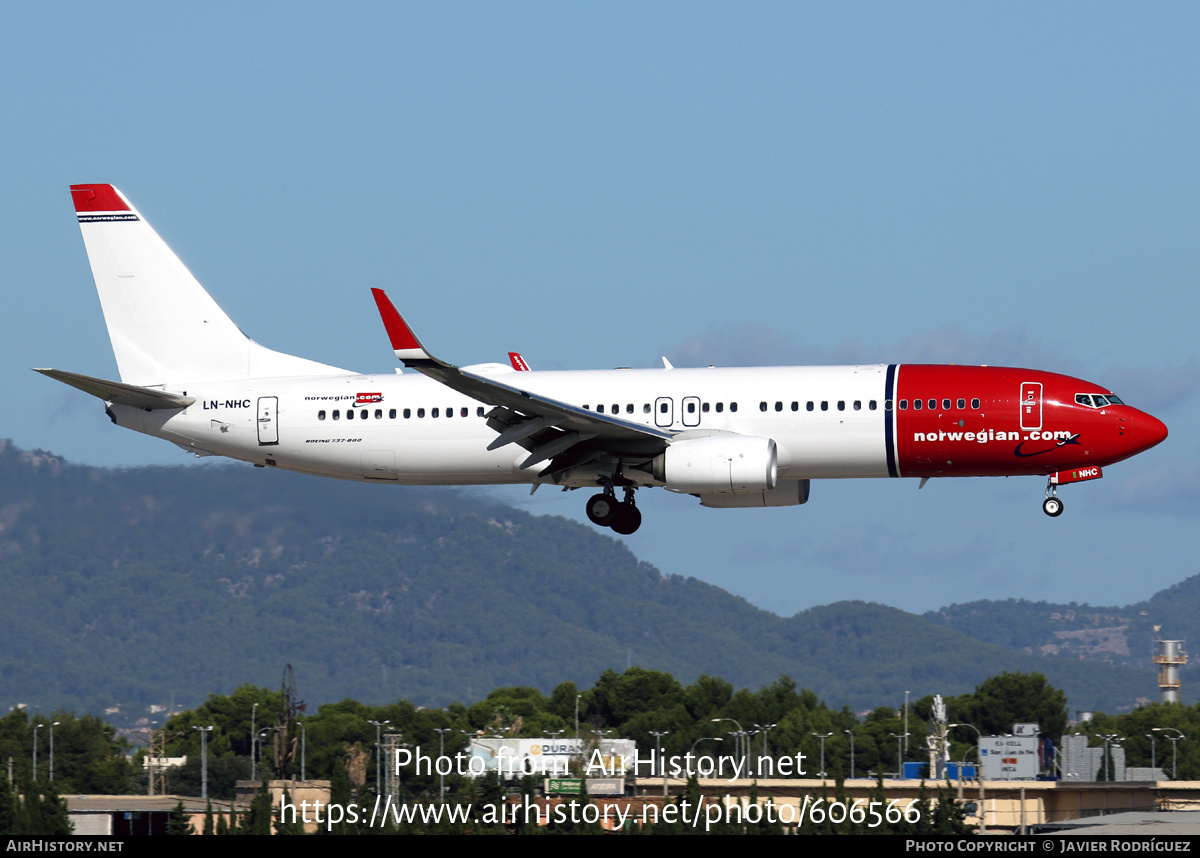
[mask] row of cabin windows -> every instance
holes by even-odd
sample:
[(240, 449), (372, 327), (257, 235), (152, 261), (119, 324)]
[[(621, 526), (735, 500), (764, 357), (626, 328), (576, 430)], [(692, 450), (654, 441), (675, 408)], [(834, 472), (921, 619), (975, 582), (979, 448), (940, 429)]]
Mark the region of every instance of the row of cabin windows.
[[(946, 399), (941, 400), (942, 411), (950, 411), (952, 403), (957, 410), (966, 409), (966, 399), (960, 398), (956, 400)], [(913, 410), (922, 410), (926, 404), (926, 400), (915, 399), (911, 402)], [(929, 410), (936, 410), (938, 406), (938, 399), (927, 399), (927, 406)], [(970, 404), (970, 409), (977, 410), (981, 407), (979, 398), (972, 398)], [(907, 410), (909, 406), (909, 400), (903, 399), (899, 401), (899, 410)]]
[[(809, 412), (816, 410), (817, 403), (808, 400), (805, 404), (805, 410)], [(857, 411), (862, 410), (863, 403), (860, 399), (852, 402), (852, 410)], [(839, 400), (836, 404), (837, 411), (846, 411), (847, 402), (843, 400)], [(774, 404), (774, 410), (781, 413), (784, 409), (784, 402), (777, 400)], [(824, 412), (829, 410), (830, 401), (820, 401), (819, 410)], [(790, 411), (795, 412), (799, 411), (800, 403), (793, 400), (790, 404)], [(875, 411), (878, 406), (876, 400), (868, 400), (868, 410)], [(759, 406), (761, 412), (767, 412), (770, 404), (764, 400)]]
[[(371, 409), (364, 409), (357, 411), (348, 408), (345, 412), (346, 419), (354, 419), (357, 412), (357, 419), (367, 420), (371, 417)], [(443, 414), (443, 409), (433, 408), (429, 410), (429, 417), (436, 418)], [(426, 418), (426, 408), (416, 408), (416, 418)], [(444, 416), (450, 418), (455, 416), (455, 408), (449, 407), (444, 410)], [(469, 417), (470, 409), (462, 406), (459, 410), (459, 417)], [(413, 415), (413, 409), (405, 408), (402, 413), (404, 419), (410, 419)], [(388, 409), (388, 419), (396, 419), (398, 415), (397, 409)], [(318, 410), (317, 419), (322, 421), (327, 419), (326, 410)], [(374, 419), (383, 419), (383, 409), (374, 409)], [(340, 410), (334, 409), (331, 415), (333, 420), (338, 420), (342, 417)], [(476, 417), (484, 417), (484, 407), (476, 407)]]
[[(598, 404), (595, 409), (600, 414), (609, 413), (615, 415), (622, 413), (620, 403), (615, 403), (606, 411), (605, 404)], [(719, 402), (713, 404), (705, 402), (700, 405), (700, 410), (704, 413), (709, 413), (711, 407), (718, 413), (722, 413), (725, 409), (725, 403)], [(666, 415), (670, 410), (670, 404), (662, 401), (659, 405), (659, 412)], [(635, 407), (632, 403), (624, 405), (624, 414), (635, 414)], [(696, 402), (686, 402), (687, 413), (695, 413), (696, 407)], [(651, 414), (653, 409), (649, 403), (644, 403), (642, 407), (642, 414)], [(736, 402), (732, 402), (727, 405), (730, 412), (737, 412), (738, 407)], [(592, 410), (590, 405), (586, 404), (581, 407), (587, 410)]]

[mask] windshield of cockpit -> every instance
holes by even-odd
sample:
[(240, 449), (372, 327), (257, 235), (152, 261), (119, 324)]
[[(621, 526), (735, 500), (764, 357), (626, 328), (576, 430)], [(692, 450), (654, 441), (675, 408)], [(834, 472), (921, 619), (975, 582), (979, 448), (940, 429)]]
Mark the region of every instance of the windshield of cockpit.
[(1107, 405), (1120, 405), (1124, 404), (1120, 398), (1111, 393), (1105, 394), (1084, 394), (1080, 393), (1075, 395), (1075, 400), (1076, 404), (1094, 408), (1101, 408)]

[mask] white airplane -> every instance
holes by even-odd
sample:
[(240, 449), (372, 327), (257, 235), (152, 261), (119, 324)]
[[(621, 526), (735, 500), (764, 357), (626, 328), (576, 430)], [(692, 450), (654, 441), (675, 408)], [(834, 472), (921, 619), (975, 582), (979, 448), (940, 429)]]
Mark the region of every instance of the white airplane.
[(372, 290), (395, 355), (414, 373), (361, 374), (266, 349), (245, 336), (119, 191), (105, 183), (70, 187), (122, 381), (118, 382), (46, 368), (37, 371), (102, 399), (113, 423), (175, 443), (198, 456), (219, 455), (255, 464), (344, 479), (418, 485), (526, 484), (599, 489), (586, 504), (590, 521), (628, 535), (641, 525), (634, 490), (652, 486), (695, 496), (707, 508), (766, 507), (804, 504), (813, 479), (931, 477), (1035, 474), (1048, 477), (1043, 510), (1052, 517), (1061, 514), (1058, 485), (1101, 477), (1103, 468), (1164, 441), (1167, 427), (1096, 384), (1044, 371), (990, 367), (910, 365), (675, 369), (664, 359), (663, 369), (533, 372), (518, 353), (510, 353), (510, 364), (450, 365), (428, 352), (381, 290)]

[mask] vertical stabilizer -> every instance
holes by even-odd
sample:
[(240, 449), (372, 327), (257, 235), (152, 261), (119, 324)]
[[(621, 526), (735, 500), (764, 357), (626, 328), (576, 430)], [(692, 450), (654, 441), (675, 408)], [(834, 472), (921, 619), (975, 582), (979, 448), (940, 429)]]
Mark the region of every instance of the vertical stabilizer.
[(71, 185), (72, 195), (122, 382), (145, 387), (188, 382), (344, 374), (344, 370), (266, 349), (246, 337), (209, 295), (165, 243), (115, 187), (105, 184)]

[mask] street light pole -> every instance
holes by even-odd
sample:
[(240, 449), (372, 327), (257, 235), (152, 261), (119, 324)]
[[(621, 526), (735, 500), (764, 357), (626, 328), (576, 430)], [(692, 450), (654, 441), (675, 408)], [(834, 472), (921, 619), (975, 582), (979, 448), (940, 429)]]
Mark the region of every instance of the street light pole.
[(731, 734), (738, 740), (736, 754), (741, 756), (741, 737), (746, 735), (744, 730), (740, 722), (733, 718), (724, 717), (711, 719), (711, 723), (719, 723), (725, 721), (729, 721), (735, 724), (738, 728), (736, 732), (731, 731)]
[(36, 783), (38, 772), (38, 735), (37, 731), (44, 725), (35, 722), (33, 726), (33, 734), (34, 738), (33, 743), (33, 757), (32, 761), (33, 767), (33, 779)]
[[(433, 728), (439, 735), (439, 762), (444, 756), (444, 744), (445, 734), (452, 731), (454, 728)], [(439, 799), (440, 803), (444, 803), (445, 788), (444, 781), (444, 772), (439, 764), (439, 776), (440, 780), (439, 789)]]
[(654, 736), (656, 740), (656, 746), (662, 778), (663, 795), (666, 799), (668, 792), (666, 771), (663, 747), (662, 746), (662, 737), (670, 734), (669, 731), (648, 731), (650, 735)]
[(50, 723), (49, 738), (49, 781), (53, 782), (54, 778), (54, 727), (61, 723), (57, 721)]
[(812, 735), (820, 739), (820, 751), (821, 769), (818, 776), (825, 780), (827, 776), (825, 768), (825, 740), (834, 734), (832, 732), (821, 734), (813, 732)]
[(851, 771), (850, 775), (851, 779), (855, 779), (855, 756), (854, 735), (851, 729), (843, 729), (843, 732), (849, 736), (851, 756)]
[(254, 702), (252, 706), (252, 718), (251, 733), (252, 745), (251, 749), (252, 753), (252, 759), (251, 780), (257, 780), (257, 773), (256, 769), (257, 765), (256, 750), (257, 733), (256, 726), (256, 712), (259, 702)]
[[(1186, 738), (1185, 734), (1176, 728), (1152, 728), (1152, 732), (1163, 732), (1169, 734), (1164, 737), (1172, 742), (1173, 763), (1172, 766), (1172, 780), (1177, 780), (1177, 742)], [(1172, 736), (1168, 733), (1177, 733), (1179, 736)]]
[(903, 779), (902, 754), (902, 744), (907, 738), (907, 732), (903, 734), (897, 734), (889, 732), (890, 735), (897, 739), (897, 779)]
[(208, 773), (207, 768), (207, 738), (209, 733), (214, 729), (213, 726), (201, 727), (203, 726), (194, 726), (193, 729), (199, 732), (201, 736), (202, 750), (201, 756), (202, 762), (202, 793), (201, 798), (207, 800)]

